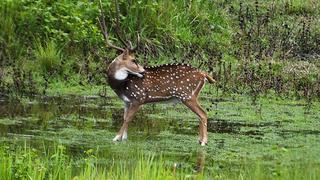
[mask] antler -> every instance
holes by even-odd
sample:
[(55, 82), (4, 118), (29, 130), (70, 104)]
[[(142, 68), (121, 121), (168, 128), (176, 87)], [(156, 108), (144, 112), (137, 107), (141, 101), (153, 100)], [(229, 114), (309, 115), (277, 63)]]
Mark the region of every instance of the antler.
[(130, 46), (129, 50), (130, 48), (130, 51), (135, 51), (138, 47), (140, 43), (140, 36), (138, 32), (137, 37), (136, 45), (137, 46), (133, 47), (131, 41), (129, 41)]
[[(117, 50), (124, 51), (124, 49), (116, 46), (112, 44), (108, 41), (108, 35), (107, 28), (105, 22), (105, 18), (104, 14), (101, 0), (99, 0), (100, 6), (100, 11), (101, 17), (99, 18), (98, 19), (100, 25), (101, 31), (105, 40), (106, 45)], [(122, 42), (122, 39), (121, 40)]]

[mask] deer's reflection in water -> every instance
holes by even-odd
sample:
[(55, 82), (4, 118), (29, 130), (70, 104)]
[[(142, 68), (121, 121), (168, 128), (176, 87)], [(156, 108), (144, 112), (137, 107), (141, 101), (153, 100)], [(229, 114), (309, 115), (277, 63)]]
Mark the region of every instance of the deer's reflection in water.
[[(204, 169), (205, 165), (206, 150), (204, 149), (198, 149), (196, 154), (194, 168), (193, 168), (195, 173), (202, 173)], [(177, 162), (173, 164), (173, 174), (175, 175), (178, 169), (179, 169), (183, 168), (183, 164), (179, 163), (178, 164)]]
[(199, 148), (197, 151), (197, 156), (196, 163), (194, 169), (197, 173), (202, 173), (204, 169), (205, 164), (206, 150), (202, 148)]

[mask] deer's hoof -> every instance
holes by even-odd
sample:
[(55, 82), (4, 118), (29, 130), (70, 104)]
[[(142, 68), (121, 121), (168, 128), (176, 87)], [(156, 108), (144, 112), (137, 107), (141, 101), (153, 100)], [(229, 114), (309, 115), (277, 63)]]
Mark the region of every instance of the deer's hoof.
[(127, 140), (128, 138), (127, 132), (125, 132), (127, 131), (123, 132), (122, 139), (123, 140)]
[(202, 146), (206, 146), (207, 144), (207, 142), (202, 141), (204, 142), (200, 141), (199, 141), (199, 144)]
[(202, 141), (201, 146), (206, 146), (208, 144), (204, 142), (203, 143)]
[(114, 139), (113, 138), (113, 142), (122, 141), (122, 137), (120, 135), (116, 135)]

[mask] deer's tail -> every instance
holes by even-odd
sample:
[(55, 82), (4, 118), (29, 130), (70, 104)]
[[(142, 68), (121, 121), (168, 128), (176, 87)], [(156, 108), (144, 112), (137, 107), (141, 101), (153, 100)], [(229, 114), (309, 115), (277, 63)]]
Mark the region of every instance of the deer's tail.
[(216, 80), (207, 73), (205, 73), (205, 76), (209, 83), (212, 84), (216, 82)]

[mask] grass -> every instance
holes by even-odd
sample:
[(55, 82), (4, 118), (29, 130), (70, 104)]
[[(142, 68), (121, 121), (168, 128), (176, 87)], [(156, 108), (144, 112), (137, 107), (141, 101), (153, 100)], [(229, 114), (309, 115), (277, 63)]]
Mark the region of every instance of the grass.
[(82, 153), (80, 157), (74, 157), (67, 154), (66, 149), (63, 145), (53, 145), (54, 151), (50, 151), (44, 147), (42, 151), (31, 148), (29, 145), (25, 144), (21, 146), (8, 146), (2, 145), (0, 148), (0, 179), (10, 180), (11, 179), (73, 179), (77, 180), (84, 179), (167, 179), (257, 179), (317, 179), (320, 172), (320, 168), (319, 164), (314, 164), (307, 161), (303, 161), (298, 163), (289, 165), (285, 162), (277, 164), (266, 164), (262, 159), (258, 159), (251, 161), (244, 160), (236, 163), (225, 162), (225, 164), (217, 169), (206, 169), (198, 173), (195, 169), (180, 167), (173, 163), (168, 163), (161, 155), (140, 153), (128, 156), (127, 159), (107, 161), (101, 160), (97, 152), (98, 149), (94, 150), (90, 149)]
[(103, 93), (104, 87), (103, 85), (93, 86), (88, 84), (84, 85), (74, 84), (67, 84), (63, 82), (59, 81), (57, 81), (50, 83), (50, 84), (47, 91), (47, 95), (50, 96), (69, 95), (81, 95), (97, 95), (101, 93)]
[(61, 53), (57, 46), (57, 44), (52, 40), (47, 40), (45, 45), (42, 45), (40, 41), (38, 40), (36, 44), (36, 50), (34, 51), (35, 57), (35, 64), (37, 65), (36, 68), (40, 69), (40, 72), (45, 75), (52, 75), (56, 73), (61, 69)]

